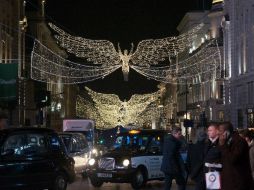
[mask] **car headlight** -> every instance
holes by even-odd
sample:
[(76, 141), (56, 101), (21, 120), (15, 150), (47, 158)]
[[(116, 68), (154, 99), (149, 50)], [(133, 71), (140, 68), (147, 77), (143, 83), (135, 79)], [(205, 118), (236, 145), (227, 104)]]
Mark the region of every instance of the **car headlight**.
[(95, 154), (97, 154), (98, 150), (97, 152), (97, 149), (92, 149), (92, 153)]
[(128, 165), (129, 167), (130, 161), (127, 159), (125, 159), (123, 162), (123, 166), (127, 167)]
[(92, 166), (95, 164), (95, 158), (94, 160), (93, 158), (89, 160), (88, 163), (91, 167)]

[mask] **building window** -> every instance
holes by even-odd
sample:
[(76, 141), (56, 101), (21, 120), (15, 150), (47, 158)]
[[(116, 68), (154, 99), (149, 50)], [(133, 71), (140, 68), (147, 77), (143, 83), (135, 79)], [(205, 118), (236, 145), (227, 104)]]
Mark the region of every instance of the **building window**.
[(220, 85), (219, 94), (219, 99), (223, 99), (224, 97), (224, 85)]
[(253, 81), (248, 83), (247, 82), (248, 94), (248, 104), (254, 105), (252, 104), (254, 104), (254, 82)]
[(247, 127), (250, 128), (254, 128), (254, 109), (247, 109)]
[(212, 120), (213, 120), (213, 110), (211, 106), (209, 109), (209, 119)]
[(224, 111), (219, 111), (219, 121), (224, 121)]
[(242, 109), (238, 109), (237, 111), (238, 117), (237, 115), (238, 121), (238, 128), (243, 128), (243, 114)]

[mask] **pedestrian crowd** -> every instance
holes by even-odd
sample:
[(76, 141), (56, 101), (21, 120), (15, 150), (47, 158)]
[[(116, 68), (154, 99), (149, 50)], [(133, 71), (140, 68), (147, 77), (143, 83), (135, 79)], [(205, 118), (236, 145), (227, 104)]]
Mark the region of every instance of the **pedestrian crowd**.
[(215, 122), (211, 122), (208, 126), (206, 131), (200, 131), (197, 136), (197, 140), (195, 144), (189, 144), (187, 158), (185, 164), (180, 154), (181, 144), (181, 129), (177, 127), (173, 127), (170, 134), (164, 139), (163, 156), (161, 170), (165, 175), (165, 190), (170, 190), (173, 178), (175, 180), (179, 190), (185, 190), (188, 178), (192, 180), (195, 184), (195, 190), (218, 190), (216, 189), (225, 190), (254, 190), (254, 142), (253, 131), (249, 130), (235, 131), (232, 124), (229, 122), (223, 122), (219, 123)]

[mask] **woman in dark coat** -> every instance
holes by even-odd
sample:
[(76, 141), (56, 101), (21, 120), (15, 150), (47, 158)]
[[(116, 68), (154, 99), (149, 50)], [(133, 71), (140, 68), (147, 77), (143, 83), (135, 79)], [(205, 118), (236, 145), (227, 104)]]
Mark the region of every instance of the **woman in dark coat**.
[(253, 190), (252, 183), (252, 179), (250, 167), (249, 156), (249, 152), (247, 143), (240, 137), (238, 133), (233, 132), (233, 127), (231, 123), (225, 122), (219, 126), (220, 137), (219, 141), (220, 145), (219, 147), (221, 152), (222, 158), (222, 170), (221, 174), (222, 190)]

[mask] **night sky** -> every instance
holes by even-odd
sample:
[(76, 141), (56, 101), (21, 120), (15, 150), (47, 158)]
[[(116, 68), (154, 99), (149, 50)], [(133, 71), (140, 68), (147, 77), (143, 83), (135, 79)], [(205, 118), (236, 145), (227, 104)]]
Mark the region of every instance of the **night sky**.
[[(161, 38), (177, 34), (176, 27), (186, 12), (192, 10), (202, 10), (204, 1), (206, 8), (210, 8), (211, 0), (179, 0), (174, 1), (170, 0), (46, 0), (46, 8), (47, 20), (55, 24), (73, 35), (80, 36), (92, 39), (105, 39), (114, 43), (116, 48), (119, 41), (122, 49), (130, 49), (130, 43), (134, 41), (135, 47), (139, 41), (151, 38)], [(132, 94), (139, 93), (139, 94), (153, 92), (157, 90), (158, 83), (153, 80), (148, 80), (131, 69), (129, 76), (129, 82), (124, 82), (121, 69), (119, 70), (104, 78), (105, 79), (83, 84), (98, 92), (109, 93), (116, 93), (122, 100), (126, 99), (128, 100)]]

